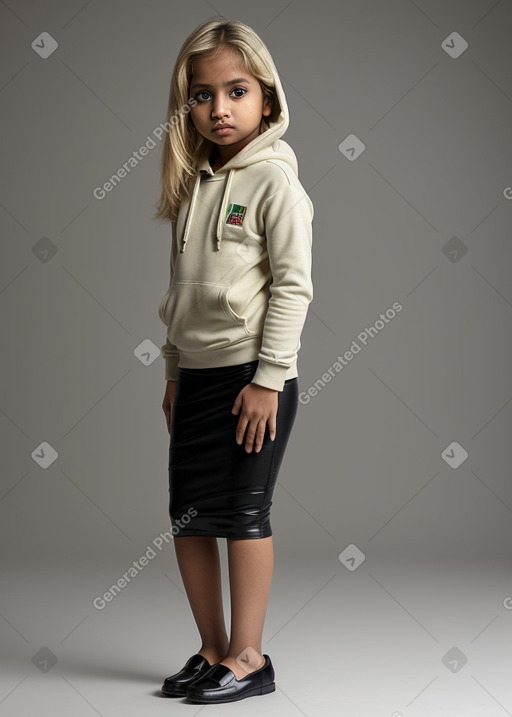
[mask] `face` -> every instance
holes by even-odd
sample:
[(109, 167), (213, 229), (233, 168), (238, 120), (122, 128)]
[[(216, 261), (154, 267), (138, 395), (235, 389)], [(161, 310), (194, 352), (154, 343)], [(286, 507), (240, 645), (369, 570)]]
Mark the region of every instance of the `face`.
[[(224, 48), (215, 59), (194, 61), (193, 66), (193, 75), (191, 80), (189, 96), (197, 99), (197, 106), (190, 108), (190, 117), (197, 131), (204, 137), (217, 144), (221, 159), (224, 163), (229, 160), (253, 139), (258, 136), (262, 117), (270, 115), (271, 109), (270, 103), (264, 101), (263, 93), (258, 80), (241, 66), (237, 55), (231, 48)], [(215, 125), (230, 125), (229, 129), (214, 131)]]

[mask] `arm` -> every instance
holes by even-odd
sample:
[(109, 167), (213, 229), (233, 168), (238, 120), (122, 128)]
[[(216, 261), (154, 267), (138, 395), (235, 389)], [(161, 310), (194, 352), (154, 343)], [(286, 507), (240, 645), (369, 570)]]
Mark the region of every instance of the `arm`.
[[(161, 348), (162, 355), (165, 361), (165, 379), (175, 381), (178, 379), (178, 370), (179, 352), (176, 346), (170, 342), (168, 338), (166, 338), (166, 342)], [(170, 275), (170, 280), (169, 291), (174, 271), (175, 263), (177, 252), (176, 222), (171, 222), (171, 228), (172, 237), (171, 244)], [(163, 320), (163, 316), (159, 317)]]
[(277, 391), (283, 391), (286, 372), (296, 359), (301, 346), (300, 337), (306, 318), (309, 304), (314, 296), (311, 276), (312, 260), (312, 222), (314, 210), (311, 200), (302, 190), (292, 185), (287, 185), (269, 197), (263, 207), (267, 248), (272, 276), (268, 306), (264, 327), (258, 365), (252, 382)]
[(160, 348), (165, 362), (165, 380), (178, 381), (178, 369), (179, 353), (176, 347), (166, 338), (166, 343)]

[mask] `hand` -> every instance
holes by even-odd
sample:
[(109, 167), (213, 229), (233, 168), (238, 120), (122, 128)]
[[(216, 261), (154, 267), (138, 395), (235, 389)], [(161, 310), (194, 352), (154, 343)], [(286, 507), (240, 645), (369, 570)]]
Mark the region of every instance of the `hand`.
[(262, 446), (267, 422), (271, 440), (275, 440), (276, 428), (276, 419), (278, 407), (278, 391), (253, 383), (249, 383), (239, 392), (232, 409), (232, 413), (237, 414), (242, 409), (236, 432), (236, 442), (240, 445), (242, 444), (247, 425), (249, 425), (246, 441), (245, 450), (250, 453), (254, 445), (255, 452), (259, 452)]
[(177, 384), (177, 380), (172, 381), (168, 380), (166, 383), (166, 389), (165, 394), (162, 405), (162, 408), (165, 414), (168, 432), (170, 433), (171, 415), (172, 407), (175, 397)]

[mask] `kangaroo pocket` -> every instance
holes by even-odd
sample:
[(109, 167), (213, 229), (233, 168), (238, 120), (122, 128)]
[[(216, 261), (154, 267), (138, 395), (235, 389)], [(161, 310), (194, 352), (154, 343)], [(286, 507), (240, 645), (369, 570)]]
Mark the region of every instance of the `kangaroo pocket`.
[(162, 322), (167, 323), (166, 321), (166, 317), (165, 313), (166, 311), (166, 307), (170, 294), (170, 289), (168, 289), (165, 295), (162, 299), (159, 305), (158, 310), (158, 315)]
[(161, 304), (162, 317), (168, 328), (168, 339), (182, 352), (197, 352), (217, 349), (246, 340), (256, 333), (248, 323), (246, 318), (235, 313), (229, 302), (228, 293), (231, 286), (208, 282), (173, 282), (168, 296)]

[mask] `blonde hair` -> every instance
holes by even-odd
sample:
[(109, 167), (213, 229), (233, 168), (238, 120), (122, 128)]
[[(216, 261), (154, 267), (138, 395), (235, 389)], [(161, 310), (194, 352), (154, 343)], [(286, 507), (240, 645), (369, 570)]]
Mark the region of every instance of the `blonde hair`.
[(266, 131), (282, 113), (275, 85), (275, 68), (270, 52), (254, 30), (240, 21), (222, 18), (207, 21), (198, 26), (187, 38), (180, 49), (172, 74), (167, 114), (168, 130), (165, 137), (161, 162), (161, 195), (154, 218), (176, 221), (181, 200), (190, 194), (197, 167), (198, 160), (208, 148), (213, 148), (215, 143), (203, 137), (195, 128), (189, 115), (189, 108), (198, 102), (188, 95), (192, 77), (194, 60), (215, 58), (223, 48), (229, 47), (238, 53), (242, 67), (259, 81), (263, 94), (263, 100), (269, 99), (272, 109), (269, 117), (261, 116)]

